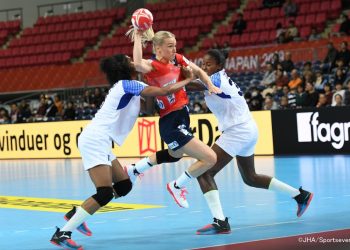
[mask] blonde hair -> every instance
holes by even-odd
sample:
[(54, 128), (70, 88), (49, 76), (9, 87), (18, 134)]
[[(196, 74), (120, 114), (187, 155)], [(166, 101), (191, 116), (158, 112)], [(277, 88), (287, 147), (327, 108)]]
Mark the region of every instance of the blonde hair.
[[(152, 41), (153, 47), (153, 53), (155, 53), (155, 46), (159, 46), (163, 44), (165, 39), (170, 38), (175, 38), (175, 35), (172, 33), (168, 31), (159, 31), (155, 33), (154, 32), (151, 26), (149, 29), (144, 32), (143, 33), (141, 39), (143, 47), (146, 47), (147, 43), (147, 41)], [(135, 28), (133, 27), (125, 34), (132, 40), (130, 41), (134, 42), (134, 40)]]

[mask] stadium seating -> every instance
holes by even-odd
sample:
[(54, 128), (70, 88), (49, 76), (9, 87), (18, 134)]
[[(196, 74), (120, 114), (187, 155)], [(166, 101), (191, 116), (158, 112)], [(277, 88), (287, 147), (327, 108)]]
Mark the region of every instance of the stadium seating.
[(0, 68), (10, 68), (28, 66), (34, 66), (52, 64), (64, 64), (69, 63), (71, 58), (79, 57), (83, 55), (84, 49), (88, 46), (95, 45), (100, 35), (108, 33), (114, 23), (123, 19), (125, 15), (125, 8), (115, 9), (99, 10), (91, 12), (76, 13), (56, 16), (40, 17), (32, 28), (28, 28), (24, 29), (20, 37), (11, 40), (8, 50), (0, 50)]
[(1, 46), (6, 42), (9, 37), (9, 36), (14, 35), (19, 32), (21, 24), (20, 20), (16, 20), (14, 21), (0, 22), (0, 46)]
[(293, 1), (298, 4), (299, 11), (297, 17), (292, 17), (286, 18), (282, 7), (269, 8), (262, 8), (262, 0), (257, 1), (250, 0), (243, 12), (244, 18), (247, 22), (247, 27), (243, 34), (239, 39), (234, 36), (229, 37), (229, 33), (231, 32), (233, 23), (237, 19), (237, 15), (233, 15), (231, 19), (227, 25), (220, 25), (214, 35), (215, 38), (209, 39), (205, 39), (202, 44), (201, 49), (208, 49), (215, 41), (221, 47), (225, 42), (229, 42), (231, 46), (240, 47), (262, 44), (274, 43), (276, 39), (276, 27), (277, 23), (281, 23), (283, 27), (287, 27), (290, 20), (294, 20), (297, 28), (298, 28), (301, 39), (307, 39), (311, 33), (311, 28), (315, 27), (320, 33), (325, 29), (326, 21), (339, 17), (341, 10), (341, 0), (299, 0)]

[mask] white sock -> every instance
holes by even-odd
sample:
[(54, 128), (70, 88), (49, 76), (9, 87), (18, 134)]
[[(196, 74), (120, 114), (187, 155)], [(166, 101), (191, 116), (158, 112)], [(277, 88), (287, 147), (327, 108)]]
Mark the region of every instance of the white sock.
[(298, 195), (300, 194), (300, 192), (299, 190), (294, 188), (287, 184), (280, 181), (275, 178), (272, 178), (268, 189), (271, 190), (283, 192), (288, 194), (293, 198)]
[(192, 176), (186, 171), (182, 173), (175, 181), (176, 186), (180, 188), (183, 188), (188, 181), (192, 179)]
[(225, 216), (224, 216), (220, 200), (218, 190), (212, 190), (205, 193), (204, 196), (210, 209), (212, 216), (217, 219), (221, 220), (225, 220)]
[(135, 168), (137, 172), (142, 173), (144, 172), (153, 166), (150, 162), (150, 161), (149, 157), (146, 157), (144, 158), (135, 164), (134, 168)]
[(82, 208), (81, 206), (77, 207), (76, 212), (73, 216), (64, 226), (61, 230), (62, 231), (68, 231), (72, 232), (74, 230), (90, 216), (92, 216)]

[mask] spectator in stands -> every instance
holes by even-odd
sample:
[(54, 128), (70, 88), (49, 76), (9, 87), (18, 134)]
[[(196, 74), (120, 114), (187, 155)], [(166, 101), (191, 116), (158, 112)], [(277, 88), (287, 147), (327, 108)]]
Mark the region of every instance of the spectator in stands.
[(104, 98), (102, 94), (100, 89), (99, 88), (95, 88), (94, 93), (92, 100), (92, 107), (95, 108), (99, 108), (104, 100)]
[(278, 91), (288, 84), (288, 77), (284, 74), (282, 66), (279, 64), (275, 72), (275, 83)]
[(283, 110), (288, 109), (289, 107), (288, 101), (288, 97), (286, 96), (282, 96), (280, 99), (280, 103), (278, 109)]
[(306, 93), (305, 93), (303, 85), (298, 85), (298, 87), (296, 89), (296, 95), (295, 99), (296, 97), (295, 104), (298, 109), (299, 108), (303, 107), (305, 105)]
[(288, 97), (288, 101), (289, 107), (294, 109), (295, 107), (296, 109), (296, 88), (292, 88), (294, 89), (290, 89), (287, 96)]
[(266, 87), (270, 85), (275, 83), (275, 73), (273, 69), (272, 65), (269, 61), (267, 64), (266, 62), (266, 71), (261, 82), (261, 85)]
[(324, 91), (324, 87), (327, 82), (327, 80), (323, 75), (320, 69), (318, 69), (315, 71), (316, 75), (315, 84), (314, 86), (317, 92), (318, 91), (319, 93), (323, 93)]
[(339, 33), (342, 35), (350, 35), (350, 21), (349, 17), (345, 14), (342, 14), (342, 18), (343, 20), (339, 28)]
[(343, 96), (339, 94), (335, 94), (334, 98), (335, 100), (335, 104), (333, 105), (338, 107), (340, 106), (344, 106), (343, 100)]
[(47, 100), (47, 107), (45, 117), (48, 118), (55, 118), (58, 111), (58, 110), (54, 102), (50, 96)]
[(327, 104), (329, 107), (332, 103), (333, 98), (333, 94), (331, 86), (329, 83), (326, 83), (324, 87), (324, 93), (326, 97), (327, 101)]
[(291, 79), (288, 84), (288, 85), (290, 89), (294, 89), (298, 86), (302, 84), (302, 80), (299, 75), (298, 71), (295, 69), (293, 69), (291, 73)]
[(86, 89), (84, 93), (83, 100), (83, 106), (84, 108), (89, 107), (91, 107), (92, 103), (92, 98), (91, 93), (89, 89)]
[(75, 112), (74, 103), (71, 101), (70, 100), (67, 104), (67, 106), (65, 110), (64, 109), (63, 120), (74, 120), (75, 118)]
[(237, 34), (241, 35), (246, 28), (247, 25), (245, 20), (243, 19), (243, 15), (242, 13), (238, 13), (237, 19), (233, 24), (232, 29), (232, 33), (231, 31), (230, 35)]
[(343, 41), (340, 46), (340, 50), (338, 52), (336, 56), (336, 61), (340, 60), (341, 58), (343, 61), (345, 66), (348, 67), (349, 67), (350, 57), (350, 52), (348, 48), (347, 49), (348, 43), (345, 41)]
[(344, 105), (350, 106), (348, 105), (350, 105), (350, 80), (348, 80), (347, 83), (347, 89), (344, 94)]
[(296, 40), (296, 39), (298, 36), (299, 32), (293, 20), (291, 20), (290, 19), (289, 24), (286, 34), (286, 42), (290, 42), (291, 41)]
[(328, 42), (327, 46), (328, 52), (327, 50), (327, 54), (323, 61), (323, 64), (321, 66), (322, 69), (325, 69), (326, 73), (327, 72), (335, 66), (335, 62), (337, 55), (338, 51), (337, 50), (334, 46), (332, 42)]
[(281, 22), (277, 23), (276, 28), (276, 39), (277, 43), (281, 44), (286, 42), (286, 31), (283, 27), (281, 23), (279, 23)]
[(286, 0), (286, 1), (283, 6), (284, 14), (285, 12), (286, 17), (293, 17), (297, 15), (298, 9), (297, 5), (291, 0)]
[(245, 98), (249, 107), (251, 111), (255, 111), (263, 109), (262, 108), (263, 101), (264, 99), (261, 94), (259, 90), (255, 87), (254, 87), (250, 89), (250, 92), (248, 92), (245, 94)]
[(16, 103), (12, 103), (14, 104), (11, 104), (10, 117), (11, 123), (17, 123), (19, 111), (18, 107)]
[(11, 123), (10, 120), (9, 114), (7, 110), (8, 109), (2, 108), (0, 108), (0, 124), (7, 124)]
[(319, 96), (318, 92), (315, 91), (314, 84), (311, 82), (306, 82), (305, 87), (306, 93), (304, 105), (306, 107), (316, 107), (316, 106), (318, 102)]
[(315, 41), (321, 39), (321, 36), (317, 31), (316, 27), (312, 27), (311, 31), (311, 35), (310, 33), (308, 40), (311, 41)]
[(61, 117), (63, 114), (63, 104), (59, 96), (57, 95), (55, 95), (54, 99), (54, 103), (57, 108), (57, 112)]
[(319, 108), (324, 107), (328, 107), (329, 105), (327, 102), (327, 98), (325, 94), (321, 93), (319, 95), (319, 99), (317, 104), (316, 107)]
[(204, 113), (203, 110), (201, 103), (197, 102), (195, 102), (193, 106), (193, 111), (192, 113), (196, 114), (200, 114)]
[(32, 113), (28, 104), (26, 101), (27, 100), (22, 100), (20, 103), (19, 107), (18, 122), (19, 123), (30, 121), (31, 115)]
[(43, 120), (41, 119), (45, 116), (47, 108), (47, 104), (46, 100), (44, 96), (41, 96), (40, 101), (40, 103), (37, 111), (35, 116), (36, 120)]
[(292, 60), (292, 56), (290, 52), (286, 52), (285, 54), (285, 58), (281, 63), (282, 66), (284, 71), (289, 72), (291, 72), (294, 68), (294, 64)]
[(344, 100), (345, 92), (345, 90), (343, 88), (343, 83), (341, 82), (336, 82), (335, 87), (335, 92), (333, 94), (332, 102), (332, 106), (335, 106), (336, 104), (335, 96), (337, 95), (341, 95), (342, 99), (343, 100)]
[(276, 70), (278, 65), (280, 65), (280, 58), (278, 53), (274, 53), (272, 57), (271, 63), (274, 71), (275, 70)]
[(336, 71), (334, 78), (334, 82), (336, 83), (340, 83), (342, 84), (344, 83), (346, 79), (346, 75), (345, 75), (343, 70), (341, 68), (337, 68)]
[(278, 106), (276, 102), (275, 102), (270, 94), (266, 95), (264, 103), (263, 110), (277, 110), (278, 108)]

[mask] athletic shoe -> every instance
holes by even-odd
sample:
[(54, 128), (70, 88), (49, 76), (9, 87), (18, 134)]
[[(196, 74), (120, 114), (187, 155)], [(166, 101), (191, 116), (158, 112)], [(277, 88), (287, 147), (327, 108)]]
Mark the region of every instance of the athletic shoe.
[(129, 177), (131, 182), (133, 183), (131, 184), (134, 184), (138, 176), (139, 177), (141, 178), (143, 175), (144, 174), (137, 173), (135, 169), (135, 165), (133, 164), (131, 165), (125, 166), (123, 167), (125, 172), (127, 173)]
[(71, 233), (73, 232), (67, 231), (60, 231), (60, 230), (57, 226), (57, 229), (55, 233), (53, 235), (50, 241), (51, 243), (60, 247), (62, 247), (65, 249), (83, 250), (83, 246), (79, 245), (71, 239)]
[[(83, 223), (79, 225), (76, 229), (83, 234), (87, 236), (91, 236), (92, 234), (91, 230), (90, 230), (85, 222), (83, 222)], [(69, 212), (65, 214), (64, 219), (67, 221), (69, 221), (73, 216), (76, 212), (76, 207), (74, 206)]]
[(296, 201), (298, 205), (297, 216), (300, 217), (301, 217), (304, 212), (305, 212), (309, 205), (313, 197), (313, 193), (307, 191), (302, 189), (302, 187), (299, 188), (300, 194), (293, 198), (296, 200)]
[(175, 201), (180, 207), (184, 208), (188, 208), (189, 206), (189, 205), (186, 199), (186, 193), (188, 193), (186, 189), (185, 188), (179, 189), (180, 188), (175, 188), (174, 183), (175, 185), (175, 181), (173, 181), (167, 184), (167, 189), (170, 194), (171, 194)]
[(228, 219), (226, 216), (225, 221), (214, 218), (214, 222), (211, 224), (207, 225), (202, 228), (197, 230), (196, 233), (198, 235), (206, 235), (223, 234), (227, 234), (231, 233), (230, 224), (228, 223)]

